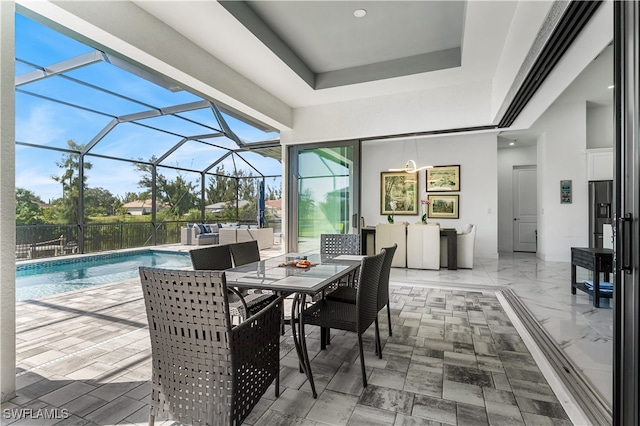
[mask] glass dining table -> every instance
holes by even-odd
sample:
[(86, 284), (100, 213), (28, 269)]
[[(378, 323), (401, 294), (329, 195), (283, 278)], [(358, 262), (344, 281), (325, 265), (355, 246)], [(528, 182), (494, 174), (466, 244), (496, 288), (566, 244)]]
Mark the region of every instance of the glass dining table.
[[(312, 296), (327, 290), (330, 285), (348, 275), (360, 267), (361, 261), (364, 256), (342, 256), (315, 254), (288, 253), (280, 256), (247, 264), (229, 269), (225, 271), (227, 285), (243, 289), (269, 290), (282, 295), (293, 294), (293, 299), (291, 309), (291, 325), (292, 335), (301, 368), (308, 378), (314, 399), (317, 397), (307, 349), (303, 339), (299, 339), (297, 326), (301, 334), (305, 332), (301, 313), (304, 308), (307, 296)], [(311, 263), (304, 268), (293, 265), (297, 260), (306, 259)]]

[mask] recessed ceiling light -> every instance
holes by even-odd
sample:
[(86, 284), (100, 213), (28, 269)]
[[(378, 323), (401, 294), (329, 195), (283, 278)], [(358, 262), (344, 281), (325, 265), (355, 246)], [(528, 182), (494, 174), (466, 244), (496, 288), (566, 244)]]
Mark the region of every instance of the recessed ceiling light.
[(612, 89), (616, 86), (613, 85), (611, 85), (607, 87), (609, 88), (607, 89)]
[(515, 145), (515, 142), (511, 142), (510, 141), (509, 146), (511, 146)]
[(368, 12), (364, 9), (358, 9), (354, 11), (354, 16), (358, 18), (360, 18), (364, 17), (367, 13)]

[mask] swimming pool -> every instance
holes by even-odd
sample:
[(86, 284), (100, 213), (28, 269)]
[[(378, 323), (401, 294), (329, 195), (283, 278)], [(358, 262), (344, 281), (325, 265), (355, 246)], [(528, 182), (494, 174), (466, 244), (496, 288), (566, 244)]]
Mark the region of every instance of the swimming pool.
[(144, 266), (159, 267), (171, 269), (180, 269), (191, 266), (190, 257), (185, 253), (173, 253), (150, 250), (115, 253), (103, 255), (95, 255), (50, 261), (25, 264), (17, 264), (16, 269), (16, 301), (29, 300), (104, 284), (113, 283), (138, 277), (138, 266)]

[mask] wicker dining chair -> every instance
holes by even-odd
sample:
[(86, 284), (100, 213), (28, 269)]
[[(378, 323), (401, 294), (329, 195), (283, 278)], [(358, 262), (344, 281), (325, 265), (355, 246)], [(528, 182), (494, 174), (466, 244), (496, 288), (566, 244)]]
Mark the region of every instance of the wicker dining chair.
[[(360, 238), (358, 234), (320, 234), (320, 253), (339, 256), (340, 255), (360, 255), (361, 251), (360, 242)], [(357, 282), (358, 272), (356, 269), (353, 273), (343, 279), (333, 287), (342, 286), (357, 287)]]
[[(189, 252), (192, 264), (194, 270), (225, 270), (233, 267), (230, 246), (228, 245), (219, 245), (217, 246), (209, 246), (202, 248), (194, 249)], [(239, 294), (232, 292), (228, 295), (230, 315), (244, 319), (250, 314), (257, 312), (273, 301), (277, 297), (272, 292), (266, 293), (250, 291), (243, 291)]]
[(378, 289), (382, 267), (384, 262), (385, 250), (383, 249), (379, 254), (362, 258), (359, 274), (359, 282), (355, 304), (340, 302), (324, 299), (318, 301), (302, 312), (302, 321), (303, 325), (300, 334), (302, 341), (302, 347), (306, 348), (304, 325), (316, 325), (321, 327), (321, 343), (325, 338), (326, 329), (337, 329), (354, 332), (357, 334), (361, 365), (363, 386), (367, 386), (363, 349), (362, 335), (373, 322), (377, 323), (377, 307)]
[(265, 308), (236, 326), (231, 324), (225, 273), (221, 271), (200, 271), (168, 270), (140, 267), (139, 271), (147, 313), (152, 353), (152, 376), (149, 425), (153, 425), (156, 417), (160, 415), (190, 425), (240, 425), (271, 384), (275, 381), (275, 396), (279, 396), (279, 335), (282, 298), (278, 298)]
[(320, 247), (320, 251), (322, 254), (345, 255), (359, 255), (361, 250), (360, 243), (360, 236), (357, 234), (321, 234)]
[[(385, 256), (380, 276), (380, 280), (378, 288), (378, 297), (377, 301), (378, 311), (382, 309), (387, 305), (388, 329), (389, 336), (392, 336), (391, 313), (389, 303), (389, 281), (392, 261), (397, 248), (397, 243), (392, 246), (383, 248), (385, 251)], [(338, 287), (336, 290), (326, 295), (326, 299), (347, 303), (356, 303), (357, 289), (350, 287)], [(376, 323), (376, 351), (379, 357), (382, 358), (382, 350), (378, 323)]]
[(235, 267), (241, 266), (250, 263), (260, 261), (260, 253), (258, 244), (256, 240), (251, 240), (253, 241), (249, 241), (231, 244), (229, 245), (233, 262)]

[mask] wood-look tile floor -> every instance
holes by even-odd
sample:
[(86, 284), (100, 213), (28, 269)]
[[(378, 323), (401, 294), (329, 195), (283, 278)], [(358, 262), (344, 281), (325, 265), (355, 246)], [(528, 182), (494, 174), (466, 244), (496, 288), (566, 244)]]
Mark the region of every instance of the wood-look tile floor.
[[(369, 387), (363, 388), (355, 334), (332, 330), (332, 340), (326, 351), (320, 351), (318, 330), (309, 326), (307, 339), (318, 396), (313, 400), (306, 376), (300, 373), (290, 334), (283, 335), (281, 347), (281, 395), (276, 399), (272, 388), (267, 392), (244, 423), (258, 426), (269, 425), (555, 425), (572, 424), (493, 291), (471, 291), (405, 286), (391, 286), (392, 336), (388, 332), (386, 309), (379, 316), (384, 347), (382, 360), (374, 354), (372, 328), (365, 335), (365, 358)], [(17, 397), (2, 406), (2, 424), (23, 425), (75, 424), (82, 425), (147, 424), (151, 356), (144, 304), (138, 279), (17, 304)], [(57, 414), (58, 419), (35, 419), (32, 415), (45, 412)], [(174, 424), (170, 420), (155, 424)]]

